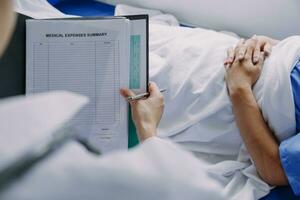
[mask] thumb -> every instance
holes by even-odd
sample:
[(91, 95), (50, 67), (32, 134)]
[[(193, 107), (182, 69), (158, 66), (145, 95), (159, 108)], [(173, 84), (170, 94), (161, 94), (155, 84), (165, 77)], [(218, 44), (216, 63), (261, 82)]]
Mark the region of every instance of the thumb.
[(149, 88), (150, 97), (152, 97), (156, 96), (161, 95), (161, 94), (157, 85), (155, 84), (157, 83), (151, 82), (150, 81)]
[(269, 56), (270, 55), (272, 51), (272, 47), (270, 43), (266, 43), (263, 50), (264, 50), (265, 56)]
[(127, 98), (131, 96), (135, 96), (135, 93), (129, 89), (127, 88), (122, 88), (120, 89), (120, 93), (124, 98), (128, 99)]

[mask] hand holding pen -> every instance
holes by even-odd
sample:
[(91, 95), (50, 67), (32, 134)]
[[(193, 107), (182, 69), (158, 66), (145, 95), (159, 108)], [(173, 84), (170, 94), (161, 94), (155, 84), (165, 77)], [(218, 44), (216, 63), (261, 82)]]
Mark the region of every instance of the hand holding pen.
[[(155, 83), (150, 83), (149, 88), (149, 92), (150, 93), (136, 96), (133, 91), (125, 88), (120, 90), (121, 95), (130, 103), (131, 107), (132, 115), (137, 131), (139, 138), (142, 142), (148, 138), (156, 135), (156, 130), (162, 116), (163, 111), (164, 107), (164, 97)], [(138, 102), (137, 99), (141, 99)]]
[[(151, 94), (147, 92), (148, 93), (144, 93), (132, 96), (127, 97), (128, 102), (129, 101), (133, 101), (142, 99), (147, 97)], [(160, 89), (161, 94), (162, 93), (166, 91), (166, 89)]]

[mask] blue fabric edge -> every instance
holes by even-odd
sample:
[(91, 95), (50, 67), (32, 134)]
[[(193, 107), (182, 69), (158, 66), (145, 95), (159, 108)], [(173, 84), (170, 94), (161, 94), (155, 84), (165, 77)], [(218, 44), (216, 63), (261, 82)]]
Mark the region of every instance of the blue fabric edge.
[[(294, 165), (297, 163), (293, 163), (291, 159), (290, 160), (290, 155), (293, 154), (293, 153), (289, 151), (289, 147), (290, 147), (292, 142), (294, 142), (294, 137), (290, 138), (286, 140), (281, 143), (279, 148), (281, 163), (286, 175), (291, 187), (293, 191), (296, 196), (300, 196), (300, 180), (297, 180), (296, 176), (297, 177), (300, 179), (300, 176), (296, 174), (296, 173), (294, 170)], [(300, 134), (298, 137), (300, 138)]]

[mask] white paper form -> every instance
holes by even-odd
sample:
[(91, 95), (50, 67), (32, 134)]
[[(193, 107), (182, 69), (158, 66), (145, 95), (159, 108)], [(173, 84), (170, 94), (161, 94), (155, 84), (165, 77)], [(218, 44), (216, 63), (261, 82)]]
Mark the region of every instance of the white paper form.
[(115, 19), (103, 19), (75, 20), (71, 19), (67, 20), (28, 20), (26, 25), (27, 29), (27, 39), (26, 88), (27, 93), (38, 93), (46, 91), (59, 90), (65, 90), (81, 94), (89, 97), (90, 103), (73, 120), (82, 137), (85, 137), (94, 146), (104, 152), (117, 149), (126, 149), (128, 144), (127, 117), (127, 103), (123, 100), (119, 94), (120, 87), (128, 87), (129, 83), (129, 45), (130, 25), (128, 20), (123, 18)]

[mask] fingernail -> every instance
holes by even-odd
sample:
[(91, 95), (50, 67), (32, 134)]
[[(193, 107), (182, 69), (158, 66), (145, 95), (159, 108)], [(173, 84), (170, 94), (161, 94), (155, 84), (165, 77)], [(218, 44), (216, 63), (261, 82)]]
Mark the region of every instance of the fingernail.
[(225, 59), (224, 64), (227, 64), (231, 62), (231, 58), (226, 58), (226, 61)]
[(253, 59), (254, 63), (256, 63), (260, 60), (259, 59), (256, 55)]
[(251, 38), (256, 39), (257, 39), (257, 35), (255, 35)]

